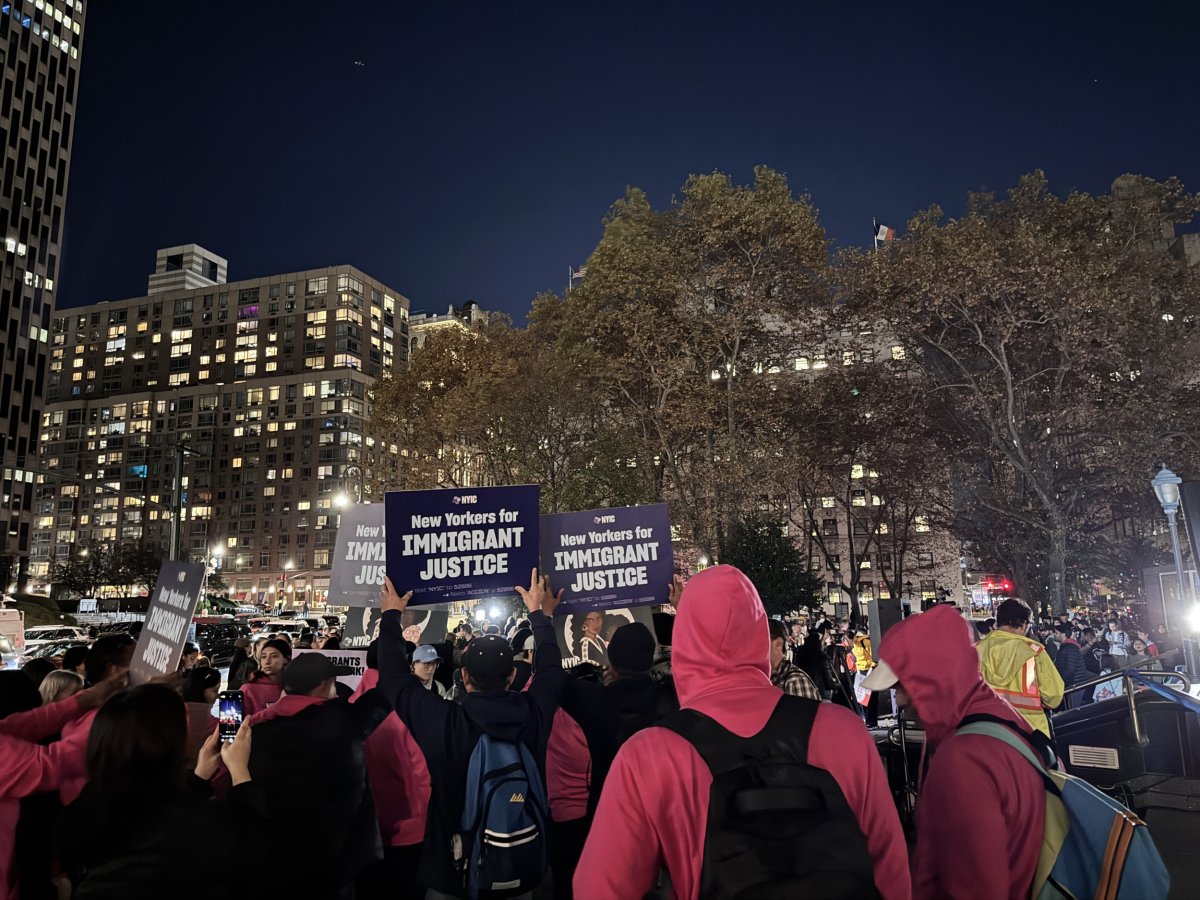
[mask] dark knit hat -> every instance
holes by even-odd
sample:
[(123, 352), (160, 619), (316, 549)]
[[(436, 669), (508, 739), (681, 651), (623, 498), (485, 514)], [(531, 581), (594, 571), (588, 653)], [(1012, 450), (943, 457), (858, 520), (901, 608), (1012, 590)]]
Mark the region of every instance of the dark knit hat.
[(285, 659), (290, 660), (292, 656), (292, 645), (287, 641), (276, 637), (265, 642), (263, 649), (272, 648), (278, 651), (283, 655)]
[(646, 626), (637, 622), (620, 626), (613, 635), (607, 649), (609, 660), (613, 668), (623, 674), (641, 674), (648, 673), (652, 667), (656, 648), (655, 637)]
[(325, 681), (336, 676), (336, 671), (333, 663), (323, 654), (314, 652), (301, 654), (285, 668), (283, 675), (283, 688), (290, 695), (307, 695)]

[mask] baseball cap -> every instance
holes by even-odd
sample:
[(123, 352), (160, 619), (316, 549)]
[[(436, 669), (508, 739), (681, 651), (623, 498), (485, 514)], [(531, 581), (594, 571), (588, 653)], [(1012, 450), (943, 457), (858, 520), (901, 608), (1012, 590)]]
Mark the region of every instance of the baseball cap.
[(473, 678), (493, 679), (507, 676), (513, 668), (513, 650), (508, 641), (496, 635), (486, 635), (472, 641), (462, 655), (461, 665)]
[(872, 691), (890, 689), (898, 683), (899, 679), (893, 669), (884, 661), (880, 659), (876, 667), (867, 674), (861, 684), (862, 688)]
[(416, 648), (412, 656), (413, 663), (423, 663), (440, 662), (440, 658), (436, 649), (430, 645), (421, 645)]
[(333, 663), (321, 653), (304, 653), (297, 656), (284, 670), (283, 689), (290, 695), (303, 695), (308, 694), (327, 679), (335, 677), (336, 673)]

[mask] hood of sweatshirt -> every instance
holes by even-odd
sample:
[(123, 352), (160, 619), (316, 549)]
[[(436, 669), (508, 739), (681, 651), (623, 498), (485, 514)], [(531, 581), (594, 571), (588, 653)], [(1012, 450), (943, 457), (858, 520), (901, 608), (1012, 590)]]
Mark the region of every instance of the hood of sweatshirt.
[(1025, 636), (994, 629), (979, 642), (978, 651), (981, 661), (983, 675), (988, 683), (1004, 685), (1014, 679), (1022, 668), (1042, 647), (1038, 642)]
[(508, 741), (518, 741), (531, 720), (529, 701), (524, 695), (514, 691), (505, 690), (484, 693), (480, 692), (469, 692), (463, 700), (463, 709), (475, 725), (482, 731), (497, 739)]
[(970, 626), (953, 606), (939, 605), (926, 612), (911, 616), (890, 629), (881, 640), (877, 658), (891, 668), (908, 694), (930, 744), (935, 745), (950, 735), (968, 714), (987, 713), (1021, 724), (1021, 717), (988, 687), (980, 672), (979, 657), (971, 640)]
[(673, 634), (672, 668), (680, 706), (702, 709), (717, 695), (765, 689), (770, 690), (770, 640), (766, 614), (754, 585), (740, 570), (728, 565), (721, 565), (704, 570), (689, 580), (683, 592)]

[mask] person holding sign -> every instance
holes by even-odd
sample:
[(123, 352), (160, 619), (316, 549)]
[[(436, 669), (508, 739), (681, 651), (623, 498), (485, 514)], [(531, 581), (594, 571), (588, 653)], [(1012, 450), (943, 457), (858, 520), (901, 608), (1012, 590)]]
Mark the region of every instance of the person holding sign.
[(515, 673), (512, 646), (497, 634), (472, 640), (462, 655), (462, 676), (467, 695), (462, 704), (446, 702), (425, 687), (409, 669), (400, 618), (412, 595), (400, 595), (387, 578), (381, 591), (380, 684), (423, 752), (430, 771), (431, 793), (425, 842), (417, 878), (422, 886), (450, 896), (465, 897), (465, 886), (453, 852), (456, 840), (461, 848), (469, 763), (483, 734), (495, 741), (519, 742), (532, 754), (542, 774), (545, 769), (545, 747), (566, 677), (550, 616), (559, 602), (545, 578), (539, 579), (534, 567), (528, 588), (516, 587), (529, 613), (529, 625), (535, 637), (534, 676), (526, 691), (518, 693), (508, 690)]

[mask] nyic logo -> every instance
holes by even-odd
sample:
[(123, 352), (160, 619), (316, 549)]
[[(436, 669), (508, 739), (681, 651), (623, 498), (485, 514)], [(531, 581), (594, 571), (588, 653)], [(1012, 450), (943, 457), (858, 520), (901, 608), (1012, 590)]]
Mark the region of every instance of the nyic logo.
[(614, 524), (616, 519), (615, 515), (594, 516), (594, 522), (596, 525), (607, 524)]
[(461, 504), (464, 505), (469, 505), (476, 504), (477, 500), (477, 495), (460, 495), (452, 498), (452, 502), (457, 505)]

